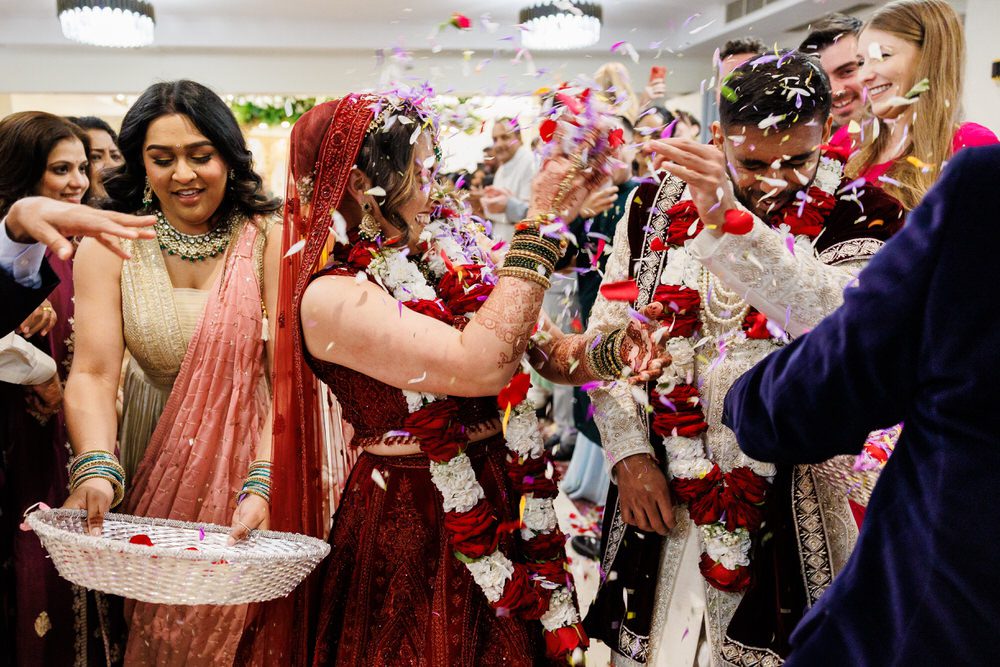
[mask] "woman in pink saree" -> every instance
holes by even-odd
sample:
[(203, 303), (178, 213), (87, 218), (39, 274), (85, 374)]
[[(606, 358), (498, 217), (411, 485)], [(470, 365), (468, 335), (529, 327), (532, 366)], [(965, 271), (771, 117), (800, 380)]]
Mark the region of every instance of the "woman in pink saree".
[[(113, 209), (156, 213), (157, 238), (125, 244), (131, 259), (125, 262), (89, 238), (80, 245), (76, 267), (76, 355), (66, 391), (66, 417), (77, 462), (67, 507), (87, 509), (89, 531), (99, 535), (103, 514), (125, 495), (119, 510), (130, 514), (233, 526), (233, 540), (269, 525), (269, 492), (248, 491), (248, 475), (270, 467), (269, 312), (274, 310), (280, 231), (270, 218), (281, 202), (266, 197), (237, 123), (223, 101), (212, 91), (192, 81), (154, 84), (143, 93), (124, 118), (119, 144), (126, 162), (105, 181)], [(212, 607), (155, 605), (128, 600), (125, 607), (128, 636), (125, 664), (190, 665), (231, 665), (250, 613), (247, 606)], [(125, 374), (123, 411), (119, 425), (115, 405), (124, 351), (131, 355)], [(79, 461), (98, 461), (110, 474), (87, 474)]]

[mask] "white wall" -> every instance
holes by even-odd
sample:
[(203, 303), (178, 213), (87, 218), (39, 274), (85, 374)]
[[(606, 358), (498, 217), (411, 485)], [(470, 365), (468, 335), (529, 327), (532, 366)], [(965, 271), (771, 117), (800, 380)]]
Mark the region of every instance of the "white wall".
[(965, 24), (967, 47), (963, 105), (966, 119), (986, 126), (1000, 135), (1000, 84), (991, 80), (991, 62), (1000, 59), (1000, 3), (995, 0), (967, 0), (966, 7)]

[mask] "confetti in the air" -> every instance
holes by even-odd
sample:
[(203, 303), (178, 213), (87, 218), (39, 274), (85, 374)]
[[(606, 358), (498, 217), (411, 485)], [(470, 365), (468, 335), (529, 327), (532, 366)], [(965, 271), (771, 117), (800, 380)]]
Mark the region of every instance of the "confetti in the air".
[(612, 45), (611, 50), (612, 52), (627, 56), (636, 64), (639, 62), (639, 55), (638, 53), (632, 44), (626, 41), (619, 41)]
[(292, 245), (285, 254), (284, 258), (290, 257), (302, 251), (306, 243), (306, 239), (302, 239)]

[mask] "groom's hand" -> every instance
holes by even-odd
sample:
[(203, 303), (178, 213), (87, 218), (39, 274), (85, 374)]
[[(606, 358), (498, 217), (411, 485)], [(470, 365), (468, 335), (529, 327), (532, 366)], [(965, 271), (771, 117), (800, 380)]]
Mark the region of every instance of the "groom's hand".
[(647, 142), (645, 150), (654, 155), (653, 161), (655, 169), (663, 169), (687, 183), (691, 197), (708, 232), (716, 236), (721, 235), (726, 211), (737, 207), (724, 155), (718, 148), (687, 139), (665, 139)]
[(666, 477), (652, 457), (646, 454), (638, 454), (623, 459), (614, 466), (619, 495), (619, 503), (624, 521), (646, 532), (656, 532), (664, 536), (675, 527), (675, 522), (668, 484)]

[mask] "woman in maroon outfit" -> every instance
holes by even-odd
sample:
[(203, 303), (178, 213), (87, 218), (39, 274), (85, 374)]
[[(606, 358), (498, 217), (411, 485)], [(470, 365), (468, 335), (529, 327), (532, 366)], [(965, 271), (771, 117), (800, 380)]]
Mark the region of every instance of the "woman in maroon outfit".
[[(343, 492), (330, 535), (332, 551), (317, 587), (304, 586), (283, 611), (276, 605), (264, 608), (254, 642), (292, 630), (303, 639), (285, 658), (296, 664), (377, 665), (542, 665), (554, 649), (538, 617), (501, 611), (458, 557), (454, 540), (425, 449), (433, 429), (420, 441), (407, 430), (415, 391), (438, 395), (456, 406), (454, 419), (440, 426), (468, 437), (467, 454), (497, 525), (517, 526), (524, 480), (511, 479), (496, 397), (515, 373), (538, 321), (544, 288), (538, 281), (499, 273), (478, 299), (465, 297), (452, 322), (406, 306), (371, 277), (377, 272), (366, 267), (378, 248), (409, 249), (411, 260), (423, 253), (418, 240), (433, 208), (429, 195), (435, 152), (432, 118), (411, 101), (354, 95), (313, 108), (294, 127), (284, 234), (289, 253), (283, 263), (279, 302), (275, 382), (275, 495), (271, 514), (274, 527), (326, 536), (324, 497), (328, 497), (319, 471), (331, 468), (318, 443), (321, 431), (315, 377), (333, 389), (355, 434), (349, 448), (359, 453)], [(591, 151), (592, 170), (564, 156), (548, 160), (536, 182), (530, 217), (557, 209), (571, 220), (587, 192), (603, 175), (603, 158), (598, 150)], [(555, 381), (580, 384), (597, 377), (585, 355), (599, 341), (555, 333), (544, 349), (539, 371)], [(622, 333), (618, 355), (638, 372), (636, 382), (655, 377), (664, 360), (643, 326), (635, 324)], [(497, 550), (514, 561), (521, 558), (515, 530), (499, 530)], [(441, 281), (429, 303), (447, 303)], [(380, 244), (359, 242), (359, 230), (370, 238), (373, 225)], [(304, 632), (305, 618), (315, 619), (314, 632)], [(316, 270), (331, 247), (327, 267)]]

